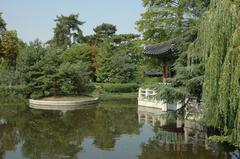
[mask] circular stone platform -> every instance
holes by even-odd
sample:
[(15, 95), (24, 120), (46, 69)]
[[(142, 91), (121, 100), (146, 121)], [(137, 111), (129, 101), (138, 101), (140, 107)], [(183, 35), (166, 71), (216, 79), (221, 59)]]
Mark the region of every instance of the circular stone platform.
[(83, 97), (85, 98), (79, 97), (48, 97), (43, 99), (35, 100), (31, 99), (29, 100), (29, 104), (30, 108), (38, 109), (51, 110), (60, 110), (65, 111), (70, 110), (74, 110), (87, 108), (94, 107), (98, 104), (99, 100), (99, 98), (89, 97)]

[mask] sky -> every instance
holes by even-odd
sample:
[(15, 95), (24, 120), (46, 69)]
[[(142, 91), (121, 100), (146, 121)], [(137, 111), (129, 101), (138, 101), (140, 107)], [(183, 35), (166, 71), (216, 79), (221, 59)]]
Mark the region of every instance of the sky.
[(113, 24), (117, 26), (118, 32), (116, 33), (137, 33), (135, 22), (140, 18), (140, 14), (145, 10), (142, 6), (141, 0), (0, 0), (0, 10), (3, 14), (3, 18), (7, 24), (7, 30), (17, 30), (18, 35), (23, 41), (27, 42), (32, 41), (38, 38), (44, 42), (50, 39), (53, 35), (53, 29), (55, 25), (54, 18), (55, 20), (57, 15), (67, 15), (79, 13), (79, 20), (87, 22), (81, 27), (85, 36), (86, 35), (93, 34), (93, 29), (104, 22)]

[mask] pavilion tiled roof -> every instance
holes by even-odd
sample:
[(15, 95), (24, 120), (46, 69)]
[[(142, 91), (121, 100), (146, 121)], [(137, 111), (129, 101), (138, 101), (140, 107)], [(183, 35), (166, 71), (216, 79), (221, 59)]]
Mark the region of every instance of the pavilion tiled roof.
[(175, 44), (170, 41), (165, 41), (167, 42), (163, 42), (158, 44), (146, 46), (144, 50), (144, 54), (151, 55), (160, 55), (164, 56), (170, 53), (174, 52)]
[(173, 56), (177, 49), (177, 45), (187, 42), (192, 41), (195, 39), (197, 32), (195, 31), (191, 31), (193, 32), (189, 32), (186, 34), (182, 35), (178, 37), (161, 43), (152, 45), (149, 45), (144, 48), (144, 52), (143, 53), (147, 55), (159, 56), (162, 57), (169, 56)]
[(153, 70), (145, 72), (145, 76), (150, 76), (157, 77), (162, 76), (162, 73), (157, 70)]

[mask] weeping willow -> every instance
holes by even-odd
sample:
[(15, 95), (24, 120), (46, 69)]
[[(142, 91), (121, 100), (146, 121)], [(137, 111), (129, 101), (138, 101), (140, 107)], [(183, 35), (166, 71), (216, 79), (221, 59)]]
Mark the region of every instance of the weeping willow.
[(222, 125), (224, 126), (224, 129), (227, 134), (231, 134), (232, 138), (232, 141), (237, 141), (238, 146), (240, 146), (240, 38), (239, 40), (240, 34), (240, 26), (238, 26), (238, 27), (234, 33), (232, 39), (230, 47), (226, 55), (224, 63), (222, 69), (220, 80), (219, 104), (218, 106), (219, 108), (219, 113), (221, 116)]
[(188, 51), (188, 64), (193, 66), (203, 62), (205, 68), (203, 90), (203, 98), (205, 105), (205, 118), (208, 125), (223, 129), (225, 134), (224, 135), (230, 136), (231, 142), (240, 146), (240, 18), (239, 20), (240, 12), (240, 0), (212, 0), (208, 11), (202, 19), (199, 29), (198, 38)]

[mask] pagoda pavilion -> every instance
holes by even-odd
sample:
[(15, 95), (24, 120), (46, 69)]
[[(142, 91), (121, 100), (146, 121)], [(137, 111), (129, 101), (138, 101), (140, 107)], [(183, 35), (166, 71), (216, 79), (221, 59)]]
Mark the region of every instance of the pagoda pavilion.
[[(169, 40), (158, 44), (146, 46), (144, 49), (144, 55), (158, 59), (159, 63), (160, 65), (161, 63), (162, 71), (160, 74), (161, 74), (163, 79), (163, 83), (166, 83), (166, 79), (169, 77), (173, 77), (174, 75), (173, 64), (177, 57), (177, 46), (187, 42), (193, 41), (194, 38), (195, 40), (196, 35), (196, 31), (191, 31), (193, 32), (188, 32), (188, 33), (178, 37), (174, 39)], [(151, 72), (153, 75), (157, 73), (153, 72), (150, 71), (146, 73), (144, 73), (151, 77)], [(171, 67), (167, 67), (167, 63), (170, 63)]]

